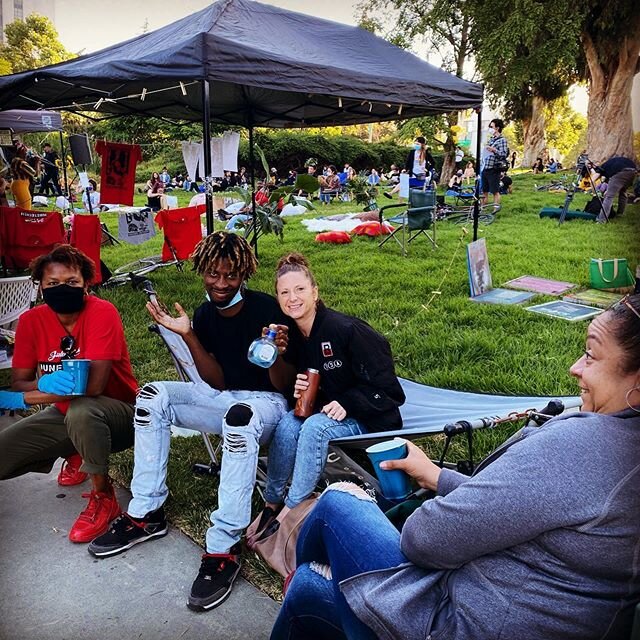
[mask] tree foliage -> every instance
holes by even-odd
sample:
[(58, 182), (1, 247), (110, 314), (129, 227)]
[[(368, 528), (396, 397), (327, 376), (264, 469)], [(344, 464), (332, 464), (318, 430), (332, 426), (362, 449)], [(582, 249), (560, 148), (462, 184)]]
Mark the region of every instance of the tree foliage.
[(23, 20), (16, 20), (5, 26), (6, 44), (0, 44), (0, 74), (14, 73), (58, 63), (72, 58), (76, 55), (67, 51), (59, 40), (58, 33), (53, 24), (47, 17), (35, 13), (29, 15)]
[(471, 15), (471, 35), (476, 51), (476, 65), (489, 92), (490, 101), (494, 104), (501, 103), (507, 119), (523, 119), (530, 115), (533, 96), (539, 96), (546, 101), (559, 98), (578, 77), (577, 61), (580, 49), (578, 37), (579, 27), (573, 18), (572, 12), (567, 12), (564, 0), (551, 3), (543, 0), (519, 0), (516, 6), (499, 0), (474, 0), (468, 4)]
[(559, 155), (566, 160), (571, 152), (576, 146), (587, 129), (587, 119), (571, 107), (567, 95), (548, 103), (545, 113), (545, 126), (546, 138), (548, 147), (556, 149)]

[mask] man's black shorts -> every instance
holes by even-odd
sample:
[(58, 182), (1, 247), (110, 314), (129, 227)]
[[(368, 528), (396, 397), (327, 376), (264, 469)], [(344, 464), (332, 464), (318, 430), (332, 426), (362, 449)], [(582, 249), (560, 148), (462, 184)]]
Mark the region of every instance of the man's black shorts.
[(490, 169), (484, 169), (481, 176), (482, 182), (482, 192), (487, 193), (495, 194), (499, 192), (500, 184), (500, 170), (498, 169), (488, 168)]

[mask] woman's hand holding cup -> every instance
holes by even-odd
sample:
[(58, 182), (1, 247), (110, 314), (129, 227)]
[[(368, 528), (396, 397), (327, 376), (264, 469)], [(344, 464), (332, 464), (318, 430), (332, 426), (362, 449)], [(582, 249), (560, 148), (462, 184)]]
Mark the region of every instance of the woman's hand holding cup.
[(295, 398), (299, 398), (302, 392), (306, 390), (309, 386), (308, 377), (306, 373), (298, 373), (296, 379), (294, 386), (294, 394), (293, 394)]
[(421, 488), (436, 491), (441, 468), (431, 461), (423, 451), (413, 443), (406, 441), (407, 456), (404, 458), (380, 462), (380, 467), (385, 470), (399, 470), (403, 471), (413, 478)]

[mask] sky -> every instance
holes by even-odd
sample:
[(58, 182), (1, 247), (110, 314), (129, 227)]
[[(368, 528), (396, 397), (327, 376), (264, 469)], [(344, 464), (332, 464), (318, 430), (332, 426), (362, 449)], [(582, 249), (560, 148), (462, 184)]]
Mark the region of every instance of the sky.
[[(208, 6), (212, 0), (155, 0), (151, 2), (143, 0), (109, 0), (105, 2), (97, 2), (93, 0), (57, 0), (55, 4), (55, 20), (61, 41), (69, 51), (89, 53), (123, 41), (142, 33), (146, 21), (148, 21), (148, 31), (154, 30)], [(357, 21), (355, 17), (357, 0), (270, 0), (268, 4), (348, 24), (355, 25)]]
[[(149, 30), (154, 30), (199, 10), (210, 4), (212, 0), (155, 0), (151, 2), (143, 0), (110, 0), (106, 2), (97, 2), (93, 0), (56, 0), (55, 5), (55, 20), (61, 41), (68, 50), (78, 53), (90, 53), (141, 34), (146, 23)], [(269, 0), (269, 4), (295, 11), (329, 19), (346, 24), (356, 24), (356, 10), (359, 0)], [(586, 88), (575, 88), (571, 100), (572, 106), (578, 111), (586, 115), (587, 101)], [(640, 128), (640, 117), (634, 113), (634, 125)], [(634, 87), (634, 93), (640, 93), (640, 79)], [(438, 64), (437, 60), (432, 58), (430, 62)], [(636, 112), (640, 101), (636, 99)]]

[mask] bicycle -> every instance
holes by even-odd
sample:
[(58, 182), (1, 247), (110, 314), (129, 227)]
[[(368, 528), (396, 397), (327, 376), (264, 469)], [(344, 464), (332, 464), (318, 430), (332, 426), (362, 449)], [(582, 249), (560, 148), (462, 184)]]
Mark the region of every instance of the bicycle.
[(143, 276), (161, 268), (175, 265), (179, 272), (183, 272), (183, 261), (179, 259), (174, 248), (164, 236), (174, 259), (164, 262), (161, 255), (155, 255), (138, 259), (114, 269), (112, 276), (101, 285), (105, 288), (121, 286), (129, 282), (133, 284), (138, 281)]
[[(444, 203), (436, 205), (436, 220), (445, 220), (454, 224), (472, 224), (474, 219), (474, 210), (475, 200), (465, 205), (452, 205)], [(495, 220), (497, 212), (501, 209), (500, 205), (492, 204), (479, 204), (479, 212), (478, 219), (479, 223), (487, 225), (492, 224)]]

